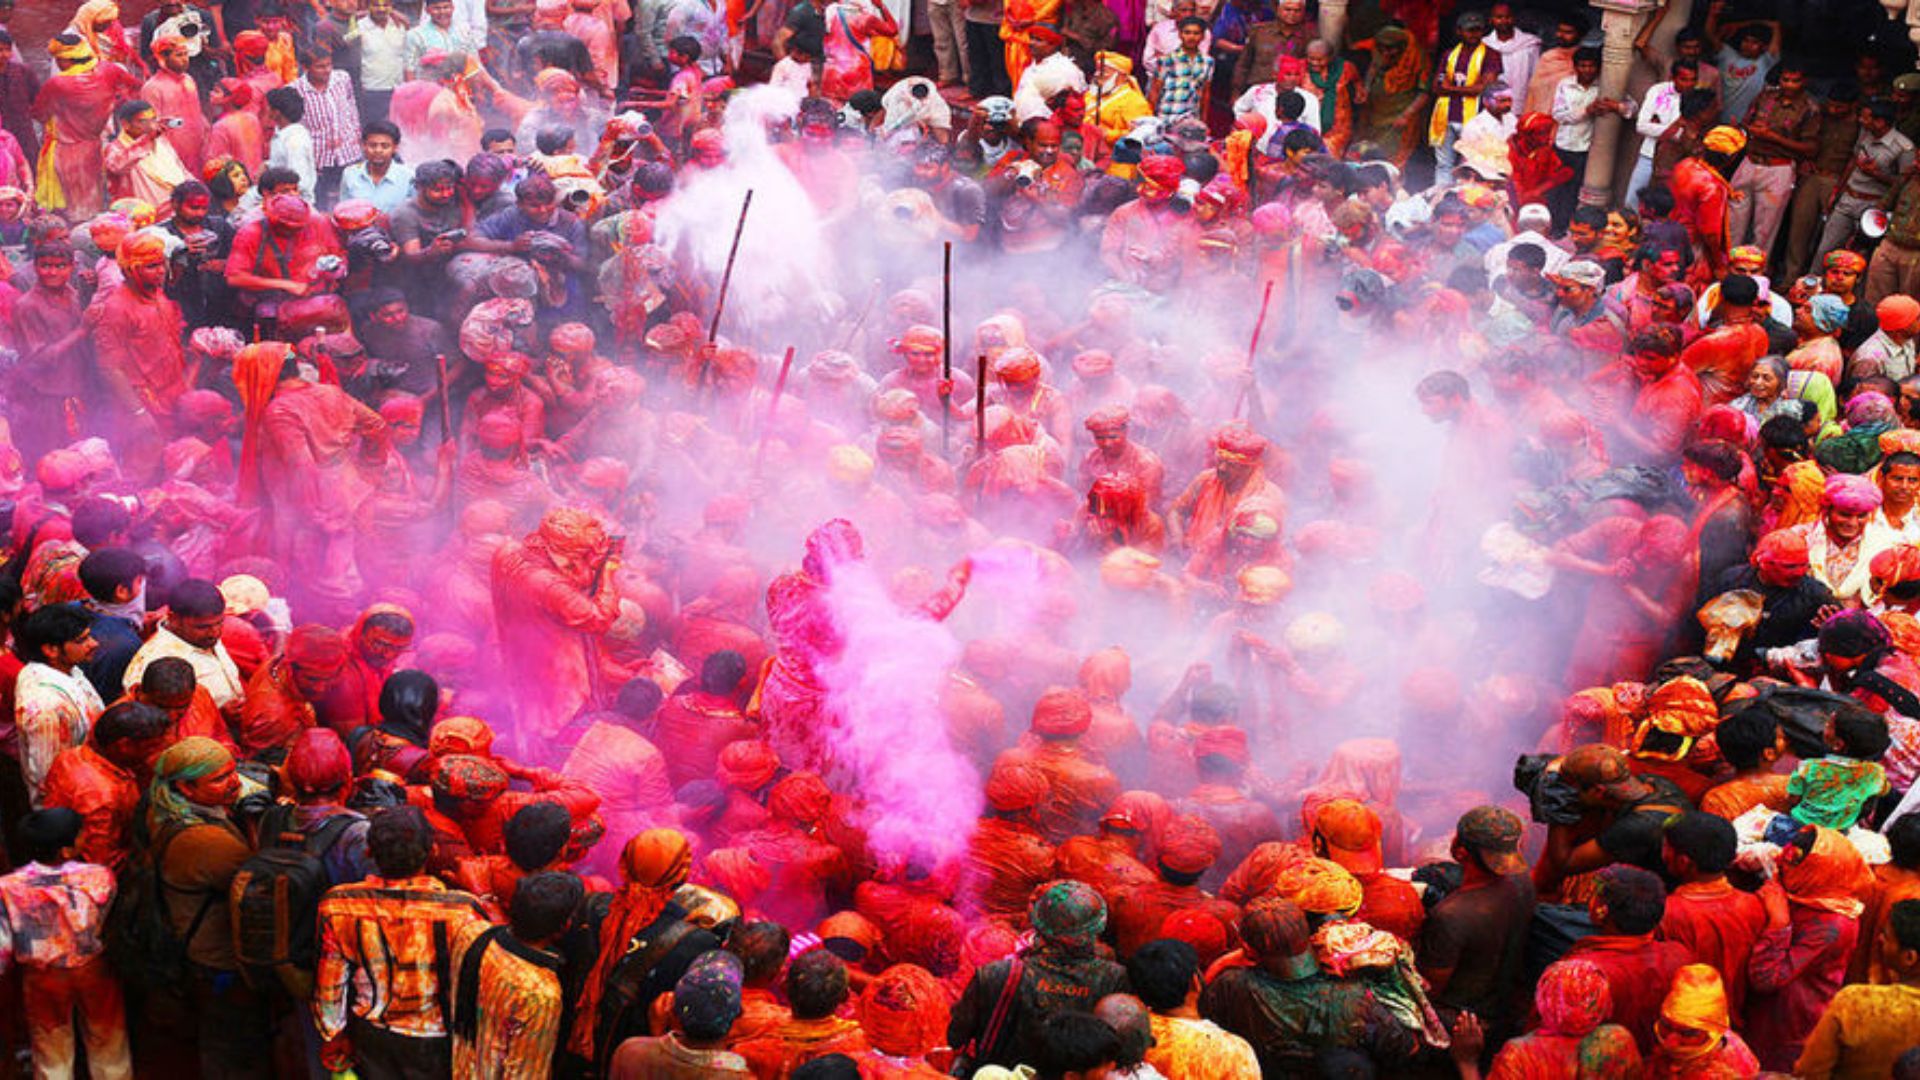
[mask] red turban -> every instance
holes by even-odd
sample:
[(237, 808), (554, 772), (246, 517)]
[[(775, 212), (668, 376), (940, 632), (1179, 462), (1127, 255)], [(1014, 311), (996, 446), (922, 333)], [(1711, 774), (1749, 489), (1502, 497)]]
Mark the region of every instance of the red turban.
[(1201, 909), (1185, 908), (1169, 913), (1163, 921), (1159, 936), (1185, 942), (1195, 949), (1203, 970), (1226, 952), (1232, 943), (1229, 930), (1217, 917)]
[(1025, 348), (1014, 348), (1006, 351), (994, 366), (994, 373), (1002, 382), (1021, 383), (1034, 381), (1040, 377), (1042, 369), (1040, 358), (1033, 350)]
[(1095, 378), (1112, 374), (1115, 366), (1114, 356), (1106, 350), (1091, 349), (1080, 352), (1073, 358), (1071, 365), (1075, 373), (1084, 378)]
[(1241, 766), (1247, 765), (1250, 760), (1247, 735), (1241, 728), (1230, 725), (1223, 725), (1208, 728), (1194, 739), (1193, 754), (1196, 760), (1208, 756), (1221, 756)]
[(223, 417), (230, 417), (233, 411), (231, 403), (217, 392), (197, 389), (182, 394), (176, 401), (176, 417), (190, 423), (201, 423)]
[(748, 792), (758, 791), (772, 781), (779, 771), (780, 762), (776, 754), (766, 743), (755, 740), (730, 742), (721, 752), (716, 767), (716, 780), (723, 785)]
[(584, 324), (576, 322), (568, 322), (555, 327), (549, 337), (549, 344), (556, 351), (570, 353), (581, 353), (590, 351), (595, 347), (596, 341), (592, 330)]
[(1046, 774), (1033, 766), (1003, 761), (995, 766), (985, 785), (985, 796), (991, 809), (1004, 813), (1012, 813), (1033, 808), (1046, 796), (1050, 789)]
[(1044, 24), (1039, 24), (1030, 27), (1027, 32), (1027, 36), (1032, 43), (1049, 45), (1058, 48), (1064, 44), (1065, 38), (1058, 30)]
[(304, 228), (310, 219), (311, 209), (305, 200), (295, 194), (281, 194), (270, 197), (265, 204), (265, 216), (273, 226), (290, 230)]
[(1033, 733), (1044, 738), (1061, 739), (1081, 735), (1089, 729), (1092, 721), (1091, 707), (1083, 693), (1074, 689), (1053, 687), (1044, 692), (1034, 706), (1030, 727)]
[(374, 203), (363, 199), (351, 199), (339, 203), (334, 209), (332, 218), (335, 225), (349, 233), (374, 225), (379, 219), (381, 211)]
[(1162, 834), (1160, 846), (1160, 863), (1167, 869), (1182, 874), (1193, 875), (1202, 873), (1214, 864), (1221, 852), (1221, 841), (1216, 831), (1203, 819), (1195, 815), (1183, 814), (1170, 821)]
[[(241, 79), (228, 77), (220, 80), (218, 87), (234, 108), (244, 110), (252, 105), (254, 94), (252, 84)], [(215, 159), (228, 165), (233, 164), (233, 158)], [(209, 170), (213, 167), (214, 162), (209, 162)]]
[(950, 1012), (948, 996), (942, 984), (926, 969), (910, 964), (896, 964), (877, 976), (860, 996), (858, 1011), (860, 1025), (874, 1049), (881, 1053), (898, 1057), (920, 1058), (934, 1047), (945, 1044)]
[(293, 743), (283, 767), (283, 775), (289, 786), (298, 794), (314, 794), (342, 789), (352, 778), (352, 758), (339, 735), (329, 728), (315, 727), (304, 731)]
[(1807, 542), (1802, 535), (1787, 529), (1781, 529), (1767, 534), (1760, 539), (1751, 557), (1752, 564), (1766, 583), (1777, 586), (1789, 585), (1803, 577), (1810, 569), (1810, 556)]
[(266, 57), (270, 44), (268, 38), (258, 30), (246, 30), (234, 36), (231, 43), (236, 54), (251, 59), (260, 59)]
[(350, 653), (347, 639), (334, 628), (316, 625), (306, 625), (295, 628), (288, 639), (285, 656), (289, 663), (299, 669), (321, 675), (335, 674), (344, 669)]
[(167, 256), (166, 241), (159, 233), (141, 230), (127, 234), (117, 246), (116, 261), (123, 270), (166, 262)]
[(579, 508), (563, 506), (550, 510), (542, 519), (536, 534), (549, 551), (572, 554), (582, 554), (596, 551), (605, 544), (607, 537), (599, 518), (590, 512)]
[(432, 725), (427, 748), (430, 753), (439, 756), (460, 754), (490, 756), (495, 734), (485, 721), (471, 716), (450, 716)]
[(581, 465), (578, 476), (579, 482), (588, 489), (599, 491), (619, 491), (626, 487), (631, 477), (627, 465), (617, 459), (602, 456), (589, 459)]
[(1148, 181), (1163, 188), (1172, 188), (1178, 185), (1185, 172), (1185, 165), (1181, 158), (1171, 155), (1158, 154), (1146, 156), (1139, 166), (1140, 173)]
[(1087, 416), (1084, 425), (1089, 431), (1095, 433), (1125, 431), (1130, 420), (1129, 410), (1123, 405), (1108, 405), (1095, 410)]
[(773, 786), (767, 797), (767, 809), (774, 817), (812, 828), (822, 822), (830, 809), (832, 796), (825, 784), (817, 775), (807, 772), (798, 772), (785, 777)]
[(1875, 555), (1870, 562), (1870, 574), (1883, 590), (1902, 584), (1920, 580), (1920, 547), (1906, 544), (1900, 544), (1882, 551)]
[(44, 454), (36, 466), (35, 475), (42, 488), (50, 492), (63, 492), (73, 490), (86, 479), (90, 470), (85, 457), (76, 451), (65, 449), (56, 449)]
[(1222, 426), (1213, 437), (1213, 445), (1219, 458), (1249, 463), (1258, 462), (1264, 454), (1267, 444), (1264, 438), (1242, 423), (1235, 422)]
[(1899, 332), (1912, 327), (1920, 318), (1920, 300), (1901, 294), (1895, 294), (1880, 301), (1875, 309), (1880, 329), (1890, 332)]

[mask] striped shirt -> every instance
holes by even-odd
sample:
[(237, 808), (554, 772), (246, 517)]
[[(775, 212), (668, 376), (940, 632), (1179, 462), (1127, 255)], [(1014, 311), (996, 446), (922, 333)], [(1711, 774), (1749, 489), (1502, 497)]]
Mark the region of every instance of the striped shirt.
[(561, 1029), (563, 992), (559, 978), (560, 956), (517, 942), (505, 931), (495, 936), (488, 948), (480, 949), (477, 944), (494, 928), (472, 921), (459, 930), (454, 945), (455, 986), (470, 963), (479, 963), (476, 1025), (471, 1039), (456, 1034), (452, 1047), (453, 1075), (474, 1080), (538, 1080), (548, 1076)]
[(417, 1037), (439, 1037), (448, 1033), (443, 1001), (449, 994), (454, 942), (470, 923), (486, 924), (481, 902), (469, 894), (449, 889), (429, 875), (390, 881), (376, 877), (329, 890), (319, 907), (320, 952), (312, 1005), (316, 1025), (324, 1040), (335, 1040), (346, 1027), (349, 1014), (396, 1034)]
[(340, 167), (359, 161), (363, 156), (360, 148), (361, 124), (356, 97), (351, 78), (346, 72), (333, 70), (326, 89), (317, 88), (304, 76), (292, 83), (305, 103), (305, 114), (302, 122), (313, 138), (315, 163), (318, 168)]

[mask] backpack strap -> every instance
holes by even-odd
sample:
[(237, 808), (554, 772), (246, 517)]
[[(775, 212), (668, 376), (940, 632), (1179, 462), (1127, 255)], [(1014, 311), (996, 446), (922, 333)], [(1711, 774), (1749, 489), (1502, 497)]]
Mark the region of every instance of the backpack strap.
[[(167, 896), (168, 891), (190, 892), (194, 890), (175, 889), (167, 884), (164, 874), (164, 858), (174, 839), (185, 832), (187, 828), (175, 826), (166, 830), (159, 839), (154, 850), (154, 898), (165, 926), (172, 926), (172, 908)], [(181, 939), (182, 947), (189, 950), (193, 941), (215, 902), (223, 895), (221, 890), (201, 890), (203, 898)]]
[(477, 1029), (478, 1019), (478, 999), (483, 963), (486, 951), (507, 932), (507, 926), (494, 926), (482, 934), (468, 949), (462, 960), (456, 977), (457, 985), (452, 995), (453, 1009), (447, 1020), (448, 1031), (457, 1038), (472, 1039)]
[(341, 813), (330, 818), (318, 829), (305, 839), (303, 847), (307, 854), (323, 859), (340, 840), (351, 826), (361, 819), (350, 813)]
[(961, 1049), (956, 1060), (964, 1060), (971, 1068), (984, 1064), (1005, 1038), (1024, 973), (1025, 957), (1016, 952), (1010, 959), (1007, 974), (984, 1029)]

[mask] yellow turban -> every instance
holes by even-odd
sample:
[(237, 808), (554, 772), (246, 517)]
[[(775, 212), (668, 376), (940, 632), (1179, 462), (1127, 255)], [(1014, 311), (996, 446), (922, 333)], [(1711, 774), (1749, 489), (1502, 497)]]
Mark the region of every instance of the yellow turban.
[(1747, 136), (1739, 128), (1723, 125), (1711, 129), (1704, 138), (1703, 145), (1706, 150), (1723, 154), (1733, 154), (1743, 149), (1747, 143)]
[(1668, 1054), (1682, 1060), (1690, 1060), (1707, 1054), (1719, 1046), (1730, 1026), (1729, 1003), (1721, 977), (1713, 967), (1702, 964), (1690, 964), (1678, 970), (1661, 1007), (1661, 1018), (1676, 1031), (1661, 1034), (1661, 1044)]
[(166, 262), (167, 246), (164, 238), (156, 232), (141, 230), (130, 233), (120, 241), (116, 254), (116, 261), (123, 270)]
[(1096, 67), (1103, 65), (1115, 71), (1128, 75), (1133, 74), (1134, 66), (1132, 60), (1123, 54), (1112, 52), (1098, 52), (1096, 56)]

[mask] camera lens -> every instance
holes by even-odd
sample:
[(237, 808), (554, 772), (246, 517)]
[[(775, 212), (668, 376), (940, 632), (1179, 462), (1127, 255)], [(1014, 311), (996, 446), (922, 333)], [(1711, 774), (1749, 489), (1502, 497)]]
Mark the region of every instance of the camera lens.
[(1341, 311), (1352, 311), (1356, 304), (1356, 299), (1349, 294), (1341, 294), (1336, 297), (1336, 304)]

